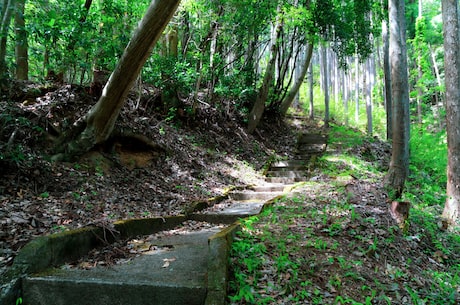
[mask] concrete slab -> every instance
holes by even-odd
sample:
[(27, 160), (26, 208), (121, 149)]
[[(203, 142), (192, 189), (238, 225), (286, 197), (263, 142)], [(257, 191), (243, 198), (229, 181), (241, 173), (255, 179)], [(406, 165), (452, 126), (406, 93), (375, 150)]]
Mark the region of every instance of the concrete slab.
[(293, 184), (297, 182), (300, 182), (307, 181), (310, 179), (307, 177), (294, 178), (282, 177), (266, 177), (265, 180), (266, 182), (277, 183)]
[(308, 174), (309, 173), (305, 170), (299, 171), (300, 170), (295, 171), (293, 170), (291, 171), (268, 171), (267, 173), (267, 177), (277, 177), (296, 178), (305, 178)]
[(229, 198), (232, 200), (237, 201), (254, 200), (258, 201), (263, 200), (268, 200), (275, 197), (283, 194), (283, 191), (266, 191), (268, 192), (262, 191), (246, 191), (242, 192), (236, 192), (229, 194)]
[(154, 304), (203, 304), (206, 297), (208, 256), (208, 238), (221, 230), (216, 227), (186, 234), (174, 235), (151, 241), (152, 245), (161, 246), (168, 246), (153, 249), (126, 263), (109, 267), (99, 267), (88, 270), (72, 269), (58, 269), (46, 274), (26, 277), (23, 282), (24, 305), (62, 305), (66, 304), (81, 305), (99, 304), (103, 305)]
[(285, 192), (289, 190), (290, 185), (287, 185), (279, 183), (267, 183), (269, 184), (251, 187), (251, 191), (252, 190), (256, 192)]
[(327, 139), (328, 139), (327, 135), (317, 134), (301, 134), (298, 139), (297, 144), (327, 144)]

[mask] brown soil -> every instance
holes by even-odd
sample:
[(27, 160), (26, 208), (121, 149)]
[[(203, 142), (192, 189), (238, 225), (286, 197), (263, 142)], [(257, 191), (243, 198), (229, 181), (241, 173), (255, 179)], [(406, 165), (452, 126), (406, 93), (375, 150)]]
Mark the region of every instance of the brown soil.
[(16, 83), (9, 94), (4, 95), (0, 104), (0, 211), (0, 275), (11, 265), (16, 254), (25, 244), (36, 236), (91, 225), (103, 225), (121, 219), (181, 214), (193, 202), (222, 194), (224, 188), (234, 185), (254, 184), (261, 180), (261, 172), (266, 161), (274, 157), (281, 158), (291, 155), (299, 128), (290, 126), (288, 122), (277, 121), (264, 124), (254, 135), (247, 134), (242, 118), (230, 102), (225, 112), (212, 107), (201, 104), (194, 118), (162, 112), (155, 89), (145, 86), (141, 98), (133, 92), (117, 123), (117, 130), (123, 130), (156, 145), (146, 145), (145, 141), (136, 141), (136, 137), (111, 139), (107, 145), (97, 148), (71, 163), (56, 163), (50, 161), (54, 141), (59, 133), (65, 130), (85, 114), (95, 101), (86, 88), (70, 84), (48, 89), (34, 83)]

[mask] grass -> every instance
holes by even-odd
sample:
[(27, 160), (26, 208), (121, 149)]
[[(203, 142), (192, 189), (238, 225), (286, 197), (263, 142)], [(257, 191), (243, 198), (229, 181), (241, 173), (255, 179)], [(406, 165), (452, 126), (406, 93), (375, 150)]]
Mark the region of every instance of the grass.
[(260, 215), (242, 221), (242, 229), (232, 246), (229, 304), (459, 304), (460, 297), (460, 236), (454, 233), (441, 231), (437, 224), (444, 203), (445, 173), (445, 146), (443, 134), (423, 134), (412, 140), (411, 174), (404, 197), (412, 204), (407, 230), (401, 230), (387, 213), (387, 205), (381, 183), (384, 174), (379, 147), (386, 147), (376, 139), (367, 137), (358, 130), (332, 125), (330, 134), (331, 152), (320, 158), (316, 172), (323, 174), (321, 179), (301, 184), (296, 188), (298, 194), (279, 199), (274, 206)]

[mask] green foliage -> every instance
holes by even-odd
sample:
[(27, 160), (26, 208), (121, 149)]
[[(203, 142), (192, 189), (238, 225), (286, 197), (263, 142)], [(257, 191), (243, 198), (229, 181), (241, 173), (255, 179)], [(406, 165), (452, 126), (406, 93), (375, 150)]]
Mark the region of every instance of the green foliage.
[(424, 205), (443, 205), (445, 201), (445, 188), (447, 180), (446, 174), (447, 162), (447, 143), (446, 132), (430, 133), (414, 127), (411, 132), (413, 136), (411, 137), (410, 146), (411, 155), (410, 176), (406, 184), (407, 191), (405, 197), (413, 203)]
[(25, 17), (27, 21), (26, 29), (29, 36), (29, 61), (31, 76), (35, 78), (44, 78), (48, 71), (64, 72), (68, 80), (72, 81), (79, 80), (88, 80), (91, 76), (90, 72), (92, 68), (106, 70), (113, 69), (117, 60), (128, 42), (133, 28), (141, 17), (146, 7), (146, 3), (136, 2), (130, 3), (120, 0), (102, 1), (93, 1), (91, 8), (88, 12), (80, 1), (63, 2), (59, 1), (47, 1), (44, 5), (43, 1), (34, 0), (26, 2)]

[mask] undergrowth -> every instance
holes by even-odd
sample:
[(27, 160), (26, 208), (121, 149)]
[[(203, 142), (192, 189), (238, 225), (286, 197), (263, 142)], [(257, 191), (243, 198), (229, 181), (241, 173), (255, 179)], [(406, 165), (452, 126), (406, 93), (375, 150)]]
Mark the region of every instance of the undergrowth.
[(402, 231), (390, 217), (381, 182), (386, 170), (379, 153), (387, 150), (374, 138), (368, 138), (358, 131), (340, 126), (332, 126), (329, 138), (330, 151), (317, 161), (316, 179), (302, 184), (295, 195), (280, 198), (272, 208), (257, 216), (242, 220), (242, 227), (232, 246), (229, 304), (453, 304), (460, 304), (460, 235), (442, 231), (437, 224), (444, 203), (446, 154), (444, 134), (420, 134), (411, 140), (411, 173), (404, 196), (411, 204), (407, 230)]

